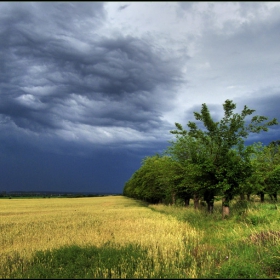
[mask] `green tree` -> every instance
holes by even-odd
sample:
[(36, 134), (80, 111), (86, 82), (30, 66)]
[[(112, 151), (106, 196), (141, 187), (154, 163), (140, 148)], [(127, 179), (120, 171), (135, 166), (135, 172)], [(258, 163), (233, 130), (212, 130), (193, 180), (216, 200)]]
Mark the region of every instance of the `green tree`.
[(165, 197), (164, 188), (162, 184), (161, 178), (161, 171), (159, 167), (159, 162), (160, 156), (158, 155), (147, 157), (143, 159), (142, 165), (138, 173), (138, 180), (136, 185), (136, 189), (138, 188), (142, 190), (138, 191), (138, 195), (139, 199), (143, 199), (151, 203), (157, 203), (162, 201)]
[(171, 145), (167, 149), (166, 153), (168, 154), (176, 161), (180, 164), (182, 173), (181, 188), (180, 194), (182, 198), (184, 198), (186, 202), (192, 197), (194, 201), (194, 207), (197, 208), (199, 203), (199, 199), (203, 198), (207, 203), (209, 212), (213, 212), (215, 190), (211, 187), (216, 184), (216, 178), (213, 176), (211, 155), (209, 151), (202, 141), (191, 136), (189, 134), (186, 130), (184, 130), (180, 124), (176, 123), (177, 130), (170, 132), (176, 135), (176, 141), (170, 141)]
[[(208, 171), (211, 184), (206, 184), (208, 190), (214, 190), (215, 193), (220, 192), (223, 194), (223, 217), (229, 214), (229, 204), (234, 195), (238, 192), (238, 188), (244, 179), (250, 172), (248, 161), (248, 151), (243, 143), (250, 133), (258, 133), (262, 131), (267, 131), (269, 126), (276, 125), (277, 121), (275, 118), (269, 121), (267, 117), (263, 116), (253, 116), (248, 124), (245, 123), (245, 118), (253, 114), (255, 110), (250, 109), (245, 105), (241, 113), (234, 113), (233, 111), (237, 106), (230, 100), (226, 100), (223, 105), (224, 115), (220, 121), (216, 122), (213, 119), (206, 104), (202, 104), (202, 108), (200, 113), (194, 112), (195, 119), (203, 123), (204, 129), (200, 129), (195, 122), (188, 122), (189, 131), (184, 130), (180, 124), (175, 123), (177, 130), (170, 132), (179, 136), (184, 135), (188, 135), (196, 139), (203, 144), (205, 149), (210, 156), (205, 161), (197, 164)], [(202, 176), (200, 183), (205, 185), (205, 176)]]
[(277, 199), (277, 186), (275, 189), (269, 177), (273, 174), (274, 169), (280, 164), (280, 151), (277, 142), (272, 141), (269, 145), (265, 146), (261, 143), (254, 143), (252, 146), (253, 153), (252, 151), (251, 161), (253, 169), (254, 170), (252, 176), (248, 178), (249, 185), (254, 185), (253, 192), (259, 195), (262, 203), (264, 201), (264, 197), (265, 193), (269, 194), (272, 198)]
[(124, 195), (135, 198), (144, 200), (151, 203), (167, 202), (171, 203), (175, 203), (175, 198), (178, 191), (178, 187), (180, 184), (181, 177), (180, 176), (180, 165), (169, 157), (156, 154), (156, 155), (144, 158), (141, 166), (132, 176), (128, 182), (126, 182), (123, 193)]
[(268, 173), (268, 175), (266, 179), (267, 191), (269, 195), (270, 195), (273, 200), (277, 201), (277, 193), (279, 192), (280, 188), (280, 165), (277, 165), (272, 171)]

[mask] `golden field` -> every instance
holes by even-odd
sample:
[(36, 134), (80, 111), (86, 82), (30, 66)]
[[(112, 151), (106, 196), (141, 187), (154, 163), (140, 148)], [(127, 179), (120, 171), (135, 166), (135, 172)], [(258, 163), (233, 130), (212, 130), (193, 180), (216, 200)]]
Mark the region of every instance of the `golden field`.
[[(154, 258), (156, 263), (157, 258), (161, 258), (161, 264), (166, 261), (167, 266), (173, 258), (177, 261), (186, 257), (186, 246), (195, 247), (203, 236), (203, 233), (196, 230), (186, 222), (180, 222), (176, 218), (156, 212), (149, 208), (141, 206), (137, 201), (121, 196), (108, 196), (104, 197), (78, 198), (60, 198), (12, 199), (0, 199), (0, 245), (1, 249), (0, 262), (0, 271), (3, 271), (7, 259), (17, 253), (22, 260), (30, 259), (36, 251), (57, 248), (62, 246), (75, 244), (81, 246), (93, 245), (99, 247), (109, 242), (117, 246), (121, 246), (129, 243), (136, 244), (148, 249), (148, 254)], [(185, 271), (187, 277), (196, 277), (196, 272), (193, 266)]]

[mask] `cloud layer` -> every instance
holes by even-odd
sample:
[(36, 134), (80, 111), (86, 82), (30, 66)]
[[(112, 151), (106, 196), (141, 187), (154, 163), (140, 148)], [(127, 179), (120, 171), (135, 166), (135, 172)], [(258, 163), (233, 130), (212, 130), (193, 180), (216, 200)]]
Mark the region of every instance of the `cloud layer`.
[[(104, 20), (104, 7), (99, 3), (34, 3), (18, 5), (4, 5), (5, 15), (1, 20), (3, 30), (1, 35), (2, 49), (1, 73), (2, 71), (0, 113), (2, 117), (2, 122), (27, 130), (40, 133), (49, 132), (63, 138), (88, 140), (93, 142), (127, 140), (143, 139), (145, 134), (161, 125), (161, 111), (164, 107), (168, 108), (166, 101), (171, 95), (167, 92), (180, 82), (180, 69), (178, 61), (164, 58), (161, 52), (155, 50), (150, 43), (131, 36), (117, 35), (109, 38), (105, 36), (98, 35), (98, 27)], [(148, 133), (147, 139), (151, 139)]]
[[(201, 103), (207, 103), (214, 116), (218, 118), (222, 115), (222, 103), (227, 99), (234, 100), (240, 110), (247, 105), (259, 114), (280, 119), (278, 106), (280, 97), (279, 73), (280, 69), (280, 28), (279, 3), (253, 3), (231, 2), (224, 3), (164, 2), (159, 3), (151, 2), (50, 2), (10, 3), (0, 3), (0, 132), (2, 163), (11, 178), (12, 170), (26, 170), (15, 161), (18, 154), (24, 167), (25, 159), (29, 158), (29, 169), (21, 175), (23, 183), (9, 181), (8, 177), (0, 184), (4, 189), (7, 184), (11, 188), (22, 187), (33, 180), (34, 188), (41, 178), (32, 171), (32, 165), (45, 178), (54, 177), (53, 181), (43, 184), (45, 189), (53, 185), (59, 188), (55, 181), (67, 184), (74, 189), (80, 184), (86, 189), (90, 188), (88, 182), (94, 182), (102, 189), (106, 185), (121, 191), (124, 183), (141, 163), (141, 157), (162, 151), (171, 137), (169, 130), (174, 129), (174, 121), (184, 124), (193, 119), (193, 111), (200, 111)], [(66, 174), (80, 168), (65, 162), (81, 162), (84, 170), (88, 160), (92, 159), (91, 166), (98, 166), (99, 157), (108, 158), (94, 178), (84, 175), (83, 180), (78, 176), (63, 182), (50, 166), (46, 166), (43, 161), (59, 164)], [(275, 127), (269, 133), (251, 138), (266, 142), (279, 139), (279, 128)], [(111, 178), (103, 174), (106, 164), (111, 167)], [(115, 176), (121, 179), (114, 188)], [(120, 169), (113, 169), (116, 164)]]

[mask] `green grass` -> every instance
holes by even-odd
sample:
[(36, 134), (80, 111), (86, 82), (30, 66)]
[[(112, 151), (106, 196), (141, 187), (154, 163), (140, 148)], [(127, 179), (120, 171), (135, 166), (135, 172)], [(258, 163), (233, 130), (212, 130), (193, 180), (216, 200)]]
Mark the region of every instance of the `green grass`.
[[(76, 245), (63, 247), (58, 249), (43, 251), (38, 251), (32, 259), (21, 267), (20, 267), (10, 275), (13, 278), (37, 278), (46, 279), (53, 278), (53, 279), (64, 278), (130, 278), (134, 276), (138, 269), (137, 265), (140, 259), (147, 259), (147, 252), (135, 245), (129, 245), (119, 248), (115, 248), (108, 244), (100, 248), (94, 246), (80, 247)], [(152, 261), (151, 260), (146, 262), (148, 266)], [(16, 255), (14, 260), (10, 262), (16, 262)], [(125, 266), (124, 264), (130, 264)], [(149, 268), (151, 271), (152, 267)]]
[[(188, 222), (196, 228), (204, 232), (204, 237), (198, 247), (195, 256), (197, 262), (203, 263), (203, 268), (200, 272), (199, 278), (219, 278), (223, 279), (242, 278), (280, 278), (280, 211), (279, 203), (267, 203), (241, 201), (235, 200), (231, 205), (231, 216), (224, 220), (221, 217), (221, 206), (218, 202), (213, 214), (208, 214), (205, 207), (195, 210), (191, 207), (187, 208), (172, 206), (149, 205), (152, 210), (176, 217), (179, 220)], [(208, 258), (205, 257), (205, 253), (208, 249)]]
[[(88, 279), (99, 278), (97, 279), (131, 278), (184, 278), (183, 268), (192, 260), (189, 259), (176, 265), (182, 269), (179, 274), (174, 273), (174, 267), (166, 267), (164, 264), (155, 270), (155, 263), (152, 257), (149, 257), (147, 250), (143, 249), (139, 245), (131, 244), (124, 246), (118, 246), (109, 243), (100, 248), (94, 246), (80, 247), (76, 245), (70, 246), (65, 246), (59, 249), (43, 251), (37, 251), (34, 256), (30, 261), (26, 262), (22, 260), (16, 255), (9, 260), (9, 264), (11, 268), (11, 272), (8, 278), (55, 279), (71, 278), (75, 279), (79, 279), (83, 278)], [(16, 265), (16, 269), (13, 267)]]
[[(193, 266), (192, 262), (195, 261), (200, 269), (200, 273), (199, 278), (224, 278), (228, 279), (235, 278), (275, 278), (279, 277), (280, 260), (279, 245), (276, 249), (269, 246), (260, 249), (258, 246), (242, 246), (231, 246), (230, 251), (226, 256), (220, 253), (214, 253), (210, 254), (207, 250), (203, 253), (197, 252), (193, 254), (194, 260), (189, 259), (182, 263), (177, 263), (177, 268), (182, 268), (178, 274), (174, 273), (174, 265), (169, 271), (168, 267), (162, 266), (155, 274), (155, 269), (153, 259), (149, 257), (144, 249), (134, 245), (130, 245), (119, 248), (115, 248), (109, 245), (99, 248), (92, 246), (83, 248), (75, 245), (53, 250), (43, 251), (37, 251), (33, 259), (26, 263), (20, 261), (16, 256), (10, 259), (10, 265), (17, 264), (17, 269), (12, 272), (8, 278), (54, 279), (71, 278), (75, 279), (88, 278), (92, 279), (97, 278), (101, 279), (122, 278), (185, 278), (183, 271), (186, 265)], [(216, 263), (216, 267), (206, 265), (210, 259), (212, 263)]]

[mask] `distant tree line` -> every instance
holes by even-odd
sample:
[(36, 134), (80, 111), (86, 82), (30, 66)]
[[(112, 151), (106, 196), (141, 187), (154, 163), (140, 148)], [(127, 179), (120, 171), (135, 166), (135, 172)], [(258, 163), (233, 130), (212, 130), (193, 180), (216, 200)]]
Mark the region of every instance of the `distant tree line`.
[(250, 199), (250, 195), (255, 194), (260, 195), (262, 202), (265, 194), (269, 194), (272, 199), (277, 200), (277, 194), (280, 188), (280, 141), (274, 141), (266, 146), (259, 142), (255, 142), (251, 145), (245, 145), (245, 139), (252, 133), (258, 133), (268, 131), (268, 127), (279, 124), (276, 119), (269, 120), (264, 116), (254, 116), (248, 121), (244, 119), (256, 111), (251, 109), (245, 105), (241, 113), (233, 113), (236, 106), (231, 100), (226, 100), (223, 105), (224, 115), (220, 121), (215, 122), (212, 117), (206, 104), (202, 104), (201, 113), (194, 112), (195, 119), (204, 127), (200, 129), (195, 122), (187, 122), (188, 130), (183, 128), (181, 124), (175, 122), (176, 130), (170, 131), (175, 136), (175, 140), (170, 141), (170, 145), (161, 155), (157, 154), (144, 158), (140, 167), (125, 184), (122, 195), (155, 204), (158, 203), (173, 204), (178, 200), (187, 207), (192, 198), (196, 209), (200, 201), (204, 201), (210, 214), (213, 212), (215, 196), (222, 196), (223, 217), (228, 216), (230, 201), (238, 194), (242, 200)]
[(98, 197), (112, 195), (119, 195), (117, 194), (94, 194), (74, 193), (57, 193), (45, 192), (47, 193), (41, 192), (29, 192), (21, 191), (13, 192), (15, 191), (9, 192), (3, 191), (1, 192), (0, 193), (0, 198), (6, 198), (6, 197), (10, 198), (15, 197), (15, 198), (19, 197), (34, 198), (53, 198), (58, 197), (64, 198), (62, 197), (70, 198), (89, 197)]

